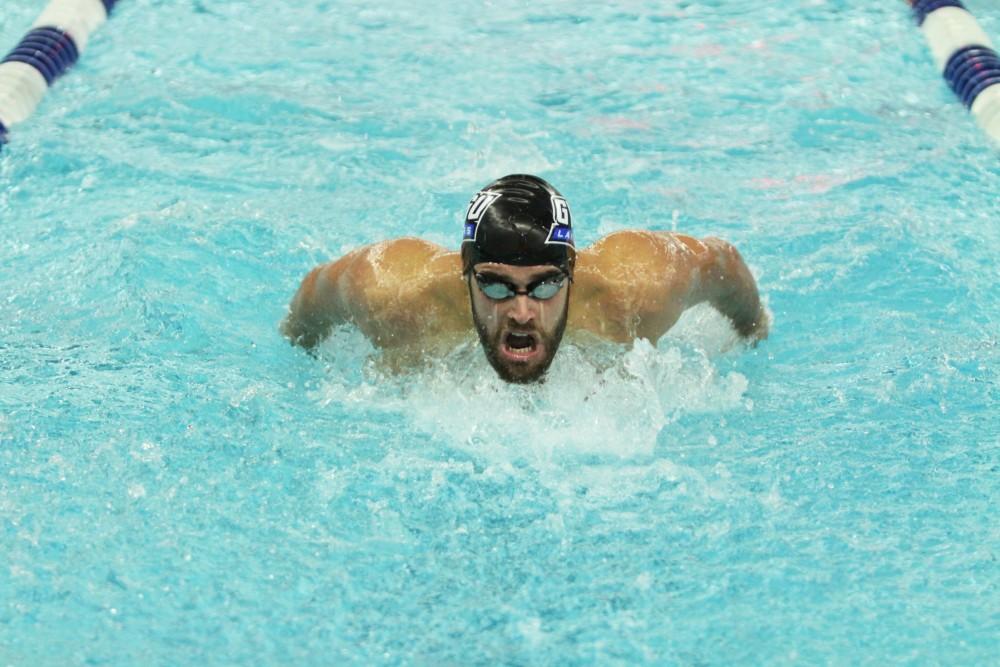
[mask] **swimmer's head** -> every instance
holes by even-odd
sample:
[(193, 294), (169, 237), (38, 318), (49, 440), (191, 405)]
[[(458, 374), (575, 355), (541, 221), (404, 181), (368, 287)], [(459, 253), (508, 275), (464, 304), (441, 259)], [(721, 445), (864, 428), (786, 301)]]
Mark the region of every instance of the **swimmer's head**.
[(510, 175), (493, 182), (474, 196), (466, 214), (462, 254), (463, 269), (468, 285), (474, 323), (488, 360), (501, 378), (509, 382), (530, 383), (543, 378), (557, 351), (567, 322), (569, 295), (575, 260), (570, 214), (566, 200), (544, 179), (528, 175)]
[(475, 265), (485, 262), (518, 266), (550, 265), (558, 267), (572, 279), (575, 256), (570, 210), (566, 201), (554, 187), (539, 177), (523, 174), (513, 174), (498, 179), (481, 190), (472, 198), (466, 213), (461, 254), (464, 274), (469, 274)]

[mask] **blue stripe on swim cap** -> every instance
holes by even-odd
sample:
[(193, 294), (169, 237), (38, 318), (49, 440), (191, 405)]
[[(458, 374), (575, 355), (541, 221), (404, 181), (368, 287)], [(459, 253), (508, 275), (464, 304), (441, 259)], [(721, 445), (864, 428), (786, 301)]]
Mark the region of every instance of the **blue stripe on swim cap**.
[(964, 5), (958, 0), (916, 0), (913, 4), (912, 9), (914, 17), (918, 25), (922, 25), (928, 14), (938, 9), (945, 7), (953, 7), (965, 9)]
[(571, 227), (563, 225), (556, 225), (551, 231), (549, 238), (545, 243), (563, 243), (573, 245), (573, 232)]

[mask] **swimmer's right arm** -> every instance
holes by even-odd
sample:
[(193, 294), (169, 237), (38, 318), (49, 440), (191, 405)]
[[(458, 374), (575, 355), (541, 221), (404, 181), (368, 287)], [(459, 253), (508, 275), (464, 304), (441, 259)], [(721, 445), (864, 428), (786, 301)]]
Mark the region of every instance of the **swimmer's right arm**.
[(357, 259), (358, 252), (353, 252), (333, 262), (318, 266), (307, 274), (289, 305), (289, 311), (281, 326), (282, 333), (289, 339), (292, 344), (311, 349), (321, 342), (330, 332), (335, 325), (347, 321), (349, 314), (342, 286), (343, 278)]

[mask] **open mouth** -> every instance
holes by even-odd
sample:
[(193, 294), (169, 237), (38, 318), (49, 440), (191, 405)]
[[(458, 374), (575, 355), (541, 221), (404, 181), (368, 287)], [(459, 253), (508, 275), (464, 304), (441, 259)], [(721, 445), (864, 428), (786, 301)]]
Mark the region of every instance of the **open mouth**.
[(527, 360), (537, 354), (539, 349), (539, 342), (536, 336), (528, 333), (508, 332), (503, 338), (501, 345), (501, 350), (506, 357), (515, 360)]

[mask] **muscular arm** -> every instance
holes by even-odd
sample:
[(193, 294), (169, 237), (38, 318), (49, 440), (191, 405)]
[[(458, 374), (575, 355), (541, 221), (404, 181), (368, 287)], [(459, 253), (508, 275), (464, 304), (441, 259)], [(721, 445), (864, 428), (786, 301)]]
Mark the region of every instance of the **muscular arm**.
[(356, 268), (356, 264), (364, 252), (364, 247), (332, 262), (318, 266), (308, 273), (291, 301), (288, 314), (281, 325), (281, 331), (292, 343), (311, 349), (330, 333), (332, 327), (349, 319), (348, 301), (351, 297), (343, 285), (345, 274)]
[(738, 251), (732, 244), (717, 238), (708, 238), (698, 241), (689, 237), (676, 237), (694, 252), (697, 280), (693, 281), (688, 297), (689, 305), (707, 301), (731, 321), (737, 332), (744, 338), (754, 341), (765, 339), (768, 334), (768, 317), (760, 301), (756, 282)]

